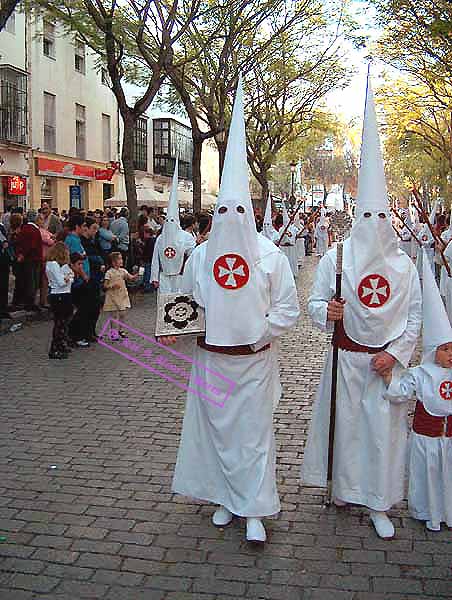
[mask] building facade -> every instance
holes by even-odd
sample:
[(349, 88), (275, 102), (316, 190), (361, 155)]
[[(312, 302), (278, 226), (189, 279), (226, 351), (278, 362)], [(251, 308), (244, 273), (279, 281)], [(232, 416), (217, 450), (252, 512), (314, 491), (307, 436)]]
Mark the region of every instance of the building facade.
[[(110, 178), (109, 164), (120, 159), (122, 129), (116, 100), (110, 88), (107, 70), (98, 65), (95, 55), (77, 38), (66, 33), (58, 23), (37, 12), (28, 15), (15, 11), (0, 35), (0, 213), (10, 204), (38, 208), (44, 200), (60, 210), (68, 210), (70, 206), (91, 210), (105, 206), (121, 206), (126, 204), (123, 176), (117, 172)], [(138, 203), (164, 207), (167, 203), (175, 161), (179, 156), (181, 203), (191, 207), (192, 150), (191, 129), (184, 119), (170, 114), (150, 112), (139, 119), (135, 134), (135, 162)], [(207, 142), (203, 150), (203, 204), (208, 207), (214, 203), (218, 185), (217, 151)]]

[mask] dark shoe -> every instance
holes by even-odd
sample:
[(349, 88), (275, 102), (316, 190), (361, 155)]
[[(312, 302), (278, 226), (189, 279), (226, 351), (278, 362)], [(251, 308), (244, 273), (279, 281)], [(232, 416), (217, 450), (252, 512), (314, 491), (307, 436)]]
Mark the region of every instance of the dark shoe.
[(43, 310), (39, 307), (40, 306), (34, 305), (30, 306), (26, 306), (25, 309), (28, 312), (34, 312), (39, 313)]
[(119, 336), (122, 338), (127, 338), (128, 336), (126, 332), (122, 330), (119, 330)]
[(68, 357), (69, 356), (65, 353), (59, 352), (50, 352), (48, 356), (49, 356), (50, 359), (67, 359)]

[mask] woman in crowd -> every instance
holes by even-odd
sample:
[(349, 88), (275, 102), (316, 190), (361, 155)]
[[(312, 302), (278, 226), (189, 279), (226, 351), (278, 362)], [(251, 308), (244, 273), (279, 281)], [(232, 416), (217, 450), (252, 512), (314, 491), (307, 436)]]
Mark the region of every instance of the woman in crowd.
[(48, 251), (55, 243), (55, 236), (45, 228), (44, 217), (40, 212), (36, 220), (36, 224), (39, 228), (42, 241), (42, 267), (40, 277), (40, 306), (43, 308), (47, 308), (48, 294), (48, 289), (49, 285), (46, 273), (46, 263)]

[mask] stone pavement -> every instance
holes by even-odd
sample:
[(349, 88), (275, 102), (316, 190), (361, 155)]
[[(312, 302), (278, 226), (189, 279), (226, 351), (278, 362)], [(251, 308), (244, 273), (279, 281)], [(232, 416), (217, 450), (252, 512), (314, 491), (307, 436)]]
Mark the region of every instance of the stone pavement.
[[(67, 361), (48, 361), (47, 352), (50, 324), (41, 322), (0, 339), (0, 600), (72, 600), (98, 597), (107, 600), (231, 600), (239, 598), (286, 600), (395, 600), (452, 598), (452, 532), (430, 533), (408, 517), (405, 505), (394, 512), (398, 538), (390, 542), (379, 541), (361, 510), (324, 509), (322, 490), (300, 488), (299, 468), (327, 341), (326, 336), (311, 327), (304, 306), (317, 259), (310, 257), (299, 282), (303, 313), (297, 328), (282, 339), (281, 369), (284, 395), (275, 417), (278, 452), (278, 478), (283, 510), (277, 518), (266, 521), (270, 540), (262, 550), (249, 547), (244, 540), (244, 523), (239, 519), (222, 531), (209, 524), (213, 507), (171, 494), (170, 487), (184, 409), (183, 391), (100, 345), (74, 351)], [(132, 309), (129, 322), (151, 336), (154, 329), (154, 296)]]

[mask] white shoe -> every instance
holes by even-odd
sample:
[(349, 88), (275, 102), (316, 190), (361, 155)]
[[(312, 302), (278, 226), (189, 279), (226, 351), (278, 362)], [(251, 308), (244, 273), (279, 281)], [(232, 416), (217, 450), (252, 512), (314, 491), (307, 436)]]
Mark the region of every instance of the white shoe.
[(441, 530), (441, 525), (437, 523), (430, 521), (426, 521), (426, 523), (425, 524), (427, 529), (434, 532), (437, 532)]
[(393, 539), (395, 534), (395, 530), (393, 525), (386, 513), (382, 511), (378, 511), (370, 510), (370, 518), (373, 524), (377, 534), (381, 538), (387, 540)]
[(246, 524), (246, 537), (247, 541), (256, 542), (266, 542), (266, 532), (264, 527), (260, 518), (248, 517)]
[(79, 347), (88, 347), (90, 345), (88, 341), (86, 340), (80, 340), (76, 342), (76, 345)]
[(220, 506), (215, 512), (212, 517), (212, 521), (214, 525), (218, 527), (222, 527), (227, 525), (231, 522), (233, 518), (233, 514), (229, 510), (222, 506)]

